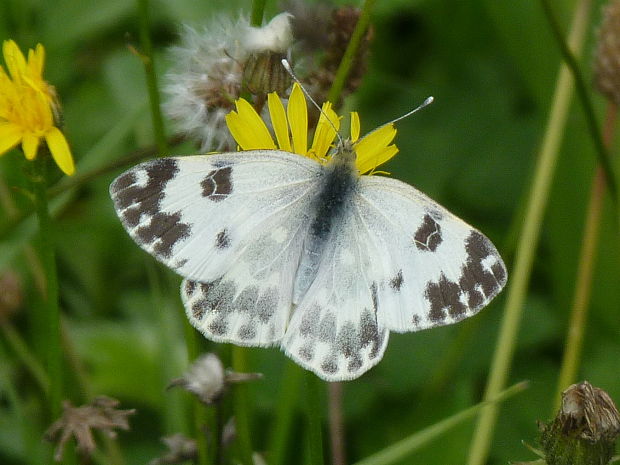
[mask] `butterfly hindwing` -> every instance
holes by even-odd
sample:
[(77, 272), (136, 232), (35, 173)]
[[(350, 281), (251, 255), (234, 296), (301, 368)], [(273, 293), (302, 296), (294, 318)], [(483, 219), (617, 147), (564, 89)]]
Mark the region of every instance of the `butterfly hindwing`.
[(360, 178), (359, 193), (355, 199), (355, 208), (375, 246), (381, 253), (376, 255), (378, 262), (372, 266), (381, 266), (385, 277), (378, 285), (378, 299), (385, 315), (385, 325), (396, 332), (413, 331), (453, 323), (475, 314), (501, 291), (507, 279), (505, 266), (499, 254), (489, 239), (466, 223), (414, 188), (398, 180), (377, 176), (368, 176)]
[(139, 165), (119, 176), (109, 188), (117, 212), (124, 226), (133, 239), (145, 250), (186, 278), (204, 282), (211, 282), (220, 277), (236, 262), (247, 243), (277, 221), (281, 211), (294, 209), (312, 193), (320, 167), (315, 161), (286, 152), (257, 150), (245, 152), (157, 159)]
[(381, 252), (374, 248), (354, 211), (349, 209), (339, 221), (335, 223), (329, 240), (324, 251), (316, 278), (295, 309), (283, 342), (283, 348), (291, 358), (327, 381), (339, 381), (356, 378), (380, 361), (386, 348), (389, 334), (385, 324), (385, 310), (379, 300), (378, 287), (383, 271), (378, 267), (377, 258)]

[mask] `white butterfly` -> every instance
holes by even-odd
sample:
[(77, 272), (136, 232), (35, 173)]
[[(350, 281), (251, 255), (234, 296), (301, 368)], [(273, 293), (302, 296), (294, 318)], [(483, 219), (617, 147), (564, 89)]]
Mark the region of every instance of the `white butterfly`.
[(139, 246), (184, 277), (181, 292), (190, 322), (211, 340), (249, 346), (279, 346), (294, 360), (327, 381), (355, 379), (380, 361), (386, 348), (389, 332), (415, 331), (456, 322), (475, 314), (502, 290), (507, 278), (506, 268), (493, 244), (479, 232), (414, 188), (397, 180), (380, 176), (360, 176), (355, 167), (355, 150), (349, 142), (343, 143), (326, 165), (296, 154), (278, 150), (254, 150), (222, 154), (157, 159), (136, 166), (118, 177), (109, 189), (122, 224)]

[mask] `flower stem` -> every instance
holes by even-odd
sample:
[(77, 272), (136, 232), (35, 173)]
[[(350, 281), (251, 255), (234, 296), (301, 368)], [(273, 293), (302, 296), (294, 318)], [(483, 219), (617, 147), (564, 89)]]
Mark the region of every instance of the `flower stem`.
[[(575, 382), (579, 365), (591, 291), (593, 271), (598, 242), (601, 215), (606, 184), (604, 171), (599, 163), (594, 176), (586, 217), (573, 303), (568, 329), (564, 355), (559, 376), (555, 402), (554, 411), (560, 408), (561, 394), (569, 385)], [(614, 128), (617, 117), (617, 106), (610, 102), (608, 106), (603, 137), (605, 145), (609, 148), (613, 140)]]
[(266, 1), (267, 0), (252, 0), (251, 24), (253, 26), (258, 27), (262, 25), (262, 23)]
[[(550, 115), (528, 200), (522, 230), (517, 247), (514, 268), (507, 292), (507, 301), (489, 376), (483, 400), (489, 400), (496, 396), (506, 384), (515, 347), (534, 256), (538, 241), (551, 183), (554, 173), (573, 89), (573, 79), (566, 65), (562, 64), (557, 82)], [(486, 462), (498, 414), (498, 405), (489, 405), (482, 410), (477, 423), (468, 459), (468, 465), (481, 465)], [(584, 42), (592, 0), (581, 0), (576, 7), (568, 41), (571, 49), (578, 55)]]
[(161, 156), (165, 155), (168, 151), (168, 146), (165, 134), (163, 120), (161, 112), (157, 76), (152, 51), (152, 45), (150, 35), (149, 4), (149, 0), (138, 0), (139, 24), (141, 49), (141, 56), (144, 66), (149, 97), (151, 116), (156, 144)]
[(275, 416), (275, 424), (272, 429), (272, 433), (269, 450), (270, 454), (270, 465), (280, 465), (284, 463), (285, 459), (286, 447), (292, 431), (291, 427), (299, 394), (299, 389), (302, 377), (304, 373), (300, 367), (287, 358), (285, 368), (279, 393)]
[(345, 440), (345, 434), (343, 412), (343, 394), (344, 384), (341, 382), (328, 383), (328, 391), (329, 399), (328, 403), (329, 413), (329, 426), (332, 461), (333, 465), (346, 465)]
[(50, 383), (48, 398), (51, 418), (55, 419), (60, 416), (63, 391), (62, 356), (61, 345), (60, 320), (58, 282), (54, 246), (53, 228), (48, 208), (46, 177), (46, 163), (49, 157), (39, 155), (32, 163), (33, 170), (32, 183), (36, 215), (38, 219), (39, 229), (38, 245), (46, 283), (45, 304), (41, 306), (42, 314), (38, 317), (45, 322), (46, 333), (44, 338), (46, 355), (45, 364)]
[[(238, 445), (239, 459), (243, 465), (253, 465), (252, 452), (252, 448), (250, 430), (250, 410), (249, 412), (250, 405), (248, 397), (248, 384), (241, 383), (234, 387), (234, 411)], [(232, 361), (233, 371), (241, 373), (248, 371), (247, 354), (247, 348), (236, 346), (232, 347)]]
[(375, 0), (365, 0), (361, 14), (353, 32), (337, 71), (333, 82), (328, 94), (327, 100), (336, 105), (340, 97), (346, 81), (354, 62), (358, 50), (362, 40), (368, 28), (370, 21), (371, 12), (374, 6)]
[(322, 382), (312, 373), (308, 371), (305, 374), (306, 400), (307, 430), (308, 434), (309, 458), (309, 463), (316, 465), (320, 465), (324, 464), (324, 458), (322, 436), (321, 413), (321, 390)]
[(495, 396), (476, 405), (468, 408), (450, 417), (440, 421), (420, 431), (414, 433), (408, 437), (393, 444), (378, 452), (354, 464), (357, 465), (388, 465), (398, 463), (409, 463), (404, 460), (415, 451), (425, 446), (431, 441), (439, 437), (443, 434), (477, 414), (481, 409), (490, 404), (497, 404), (502, 402), (512, 396), (525, 390), (528, 386), (527, 382), (523, 381), (514, 385), (499, 393)]

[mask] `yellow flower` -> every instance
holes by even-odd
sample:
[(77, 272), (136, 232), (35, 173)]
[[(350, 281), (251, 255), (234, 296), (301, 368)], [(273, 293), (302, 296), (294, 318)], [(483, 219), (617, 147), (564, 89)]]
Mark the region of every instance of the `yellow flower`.
[(56, 125), (54, 116), (58, 109), (54, 89), (42, 78), (45, 56), (45, 50), (41, 44), (29, 50), (27, 61), (15, 41), (4, 41), (2, 49), (7, 72), (0, 64), (0, 156), (20, 144), (26, 159), (32, 160), (36, 157), (41, 139), (44, 139), (58, 167), (67, 175), (73, 175), (75, 168), (70, 149), (64, 135)]
[[(326, 163), (331, 156), (328, 152), (333, 143), (340, 125), (340, 118), (333, 110), (330, 102), (323, 103), (323, 111), (319, 119), (310, 148), (308, 148), (308, 118), (306, 100), (300, 86), (295, 82), (285, 111), (280, 99), (275, 93), (268, 94), (268, 107), (276, 143), (268, 128), (249, 102), (241, 98), (235, 102), (237, 111), (233, 111), (226, 116), (227, 125), (232, 135), (242, 150), (277, 149), (295, 153)], [(359, 140), (360, 122), (357, 112), (351, 112), (351, 141), (356, 154), (356, 166), (360, 174), (369, 172), (390, 159), (398, 152), (398, 148), (391, 143), (396, 134), (396, 129), (391, 123), (379, 128)]]

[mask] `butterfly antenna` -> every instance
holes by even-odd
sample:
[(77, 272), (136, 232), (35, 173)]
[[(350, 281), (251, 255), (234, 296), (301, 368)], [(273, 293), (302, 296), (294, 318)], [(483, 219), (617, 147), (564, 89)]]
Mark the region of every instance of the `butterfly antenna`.
[(430, 96), (424, 100), (424, 102), (417, 107), (403, 115), (399, 117), (380, 126), (366, 134), (360, 140), (377, 131), (381, 129), (386, 126), (393, 124), (408, 117), (429, 105), (434, 102), (434, 97)]
[(287, 59), (282, 59), (281, 62), (286, 71), (288, 72), (291, 77), (300, 87), (304, 94), (312, 103), (325, 118), (329, 124), (334, 130), (340, 144), (343, 144), (343, 140), (338, 131), (338, 130), (333, 123), (322, 109), (316, 102), (304, 87), (293, 71)]

